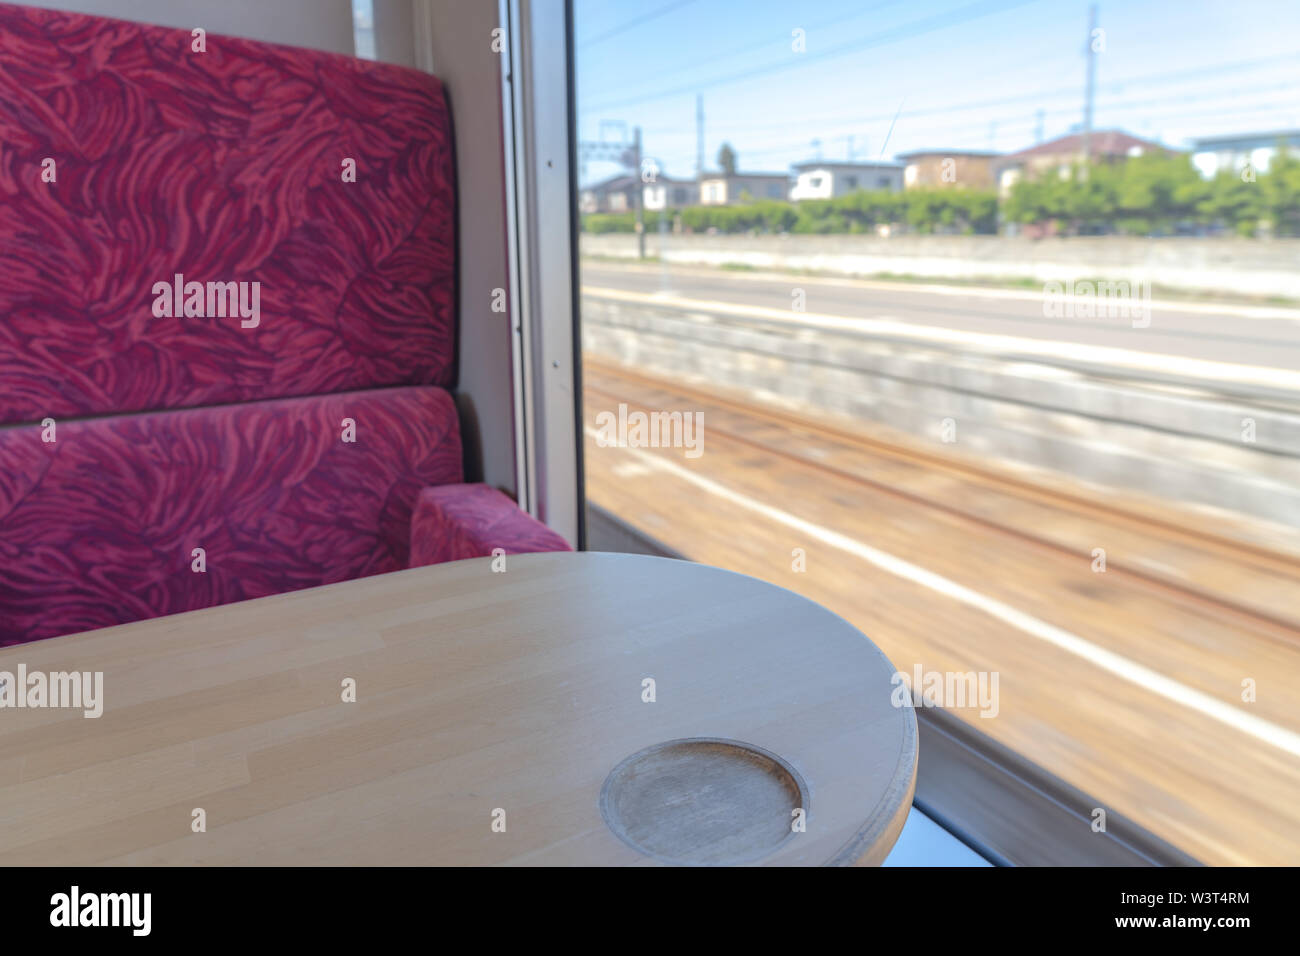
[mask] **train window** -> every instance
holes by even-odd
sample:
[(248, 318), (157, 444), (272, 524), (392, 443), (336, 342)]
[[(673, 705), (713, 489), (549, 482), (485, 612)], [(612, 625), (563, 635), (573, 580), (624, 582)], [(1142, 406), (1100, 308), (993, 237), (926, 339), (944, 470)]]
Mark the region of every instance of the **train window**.
[[(577, 182), (590, 201), (577, 215), (588, 547), (657, 550), (752, 575), (805, 594), (854, 623), (889, 655), (923, 725), (919, 805), (993, 861), (1293, 864), (1300, 856), (1300, 286), (1300, 83), (1293, 69), (1300, 7), (1251, 0), (1229, 8), (1145, 0), (1127, 4), (767, 2), (691, 2), (573, 0)], [(1057, 809), (1026, 812), (1012, 828), (960, 798), (977, 786), (997, 787), (1000, 815), (1025, 779)], [(647, 421), (699, 421), (698, 435), (601, 429), (640, 416)], [(657, 210), (645, 202), (657, 179), (694, 184)]]
[(356, 56), (365, 59), (376, 59), (376, 48), (374, 22), (373, 0), (351, 0), (352, 4), (353, 26), (354, 40)]

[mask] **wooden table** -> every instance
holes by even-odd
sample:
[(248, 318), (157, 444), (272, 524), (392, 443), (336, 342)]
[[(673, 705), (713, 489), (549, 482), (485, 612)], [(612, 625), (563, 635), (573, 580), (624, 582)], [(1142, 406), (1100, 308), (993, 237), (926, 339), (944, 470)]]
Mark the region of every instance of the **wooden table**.
[[(879, 863), (901, 831), (914, 789), (917, 734), (913, 711), (890, 704), (892, 665), (847, 622), (792, 592), (704, 565), (634, 555), (557, 553), (511, 556), (502, 574), (486, 558), (415, 569), (10, 648), (0, 654), (0, 672), (103, 671), (104, 710), (98, 719), (71, 709), (0, 709), (0, 864), (536, 864), (757, 863), (782, 865)], [(355, 703), (343, 700), (355, 680)]]

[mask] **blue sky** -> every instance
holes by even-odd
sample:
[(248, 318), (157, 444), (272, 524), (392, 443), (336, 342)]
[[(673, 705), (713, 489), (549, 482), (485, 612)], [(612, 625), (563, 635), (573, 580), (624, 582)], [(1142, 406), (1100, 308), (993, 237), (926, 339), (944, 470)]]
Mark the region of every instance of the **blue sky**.
[[(1082, 121), (1088, 0), (575, 0), (579, 138), (598, 140), (603, 120), (642, 126), (646, 154), (659, 160), (668, 176), (692, 177), (696, 159), (695, 92), (704, 95), (706, 166), (713, 168), (720, 143), (731, 142), (745, 171), (784, 171), (790, 163), (821, 156), (830, 159), (875, 159), (918, 148), (1017, 150), (1035, 143), (1040, 109), (1044, 139), (1065, 134)], [(1293, 0), (1115, 0), (1097, 3), (1105, 50), (1098, 54), (1095, 128), (1118, 128), (1177, 147), (1198, 136), (1300, 127), (1300, 2)], [(588, 162), (584, 182), (619, 171), (615, 164)], [(794, 53), (792, 31), (804, 30), (806, 51)], [(618, 126), (605, 125), (605, 138), (621, 136)]]

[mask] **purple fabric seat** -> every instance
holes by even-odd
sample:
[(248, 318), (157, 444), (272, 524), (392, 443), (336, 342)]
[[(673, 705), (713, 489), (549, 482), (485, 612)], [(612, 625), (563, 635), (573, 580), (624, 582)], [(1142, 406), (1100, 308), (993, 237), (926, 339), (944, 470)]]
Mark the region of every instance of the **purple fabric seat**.
[(414, 567), (492, 554), (497, 549), (507, 554), (572, 550), (563, 537), (518, 509), (513, 501), (496, 489), (482, 484), (450, 484), (422, 489), (416, 502), (412, 519), (410, 565)]
[[(422, 488), (453, 484), (468, 503), (457, 513), (551, 548), (559, 544), (517, 509), (508, 520), (469, 506), (483, 498), (463, 482), (461, 440), (451, 389), (455, 383), (455, 201), (448, 110), (439, 80), (421, 72), (338, 55), (208, 34), (204, 51), (194, 51), (191, 32), (90, 16), (0, 4), (0, 470), (0, 643), (10, 644), (405, 568), (411, 560), (412, 514)], [(499, 540), (498, 534), (454, 528), (445, 522), (427, 525), (449, 542), (419, 542), (418, 554), (467, 556), (473, 541)], [(344, 419), (353, 421), (356, 441), (346, 441)]]
[[(454, 405), (444, 389), (418, 386), (69, 422), (58, 425), (53, 443), (42, 442), (40, 425), (0, 429), (0, 643), (15, 643), (405, 568), (408, 563), (412, 505), (423, 487), (462, 479), (461, 452)], [(354, 422), (355, 441), (344, 441), (344, 419)]]

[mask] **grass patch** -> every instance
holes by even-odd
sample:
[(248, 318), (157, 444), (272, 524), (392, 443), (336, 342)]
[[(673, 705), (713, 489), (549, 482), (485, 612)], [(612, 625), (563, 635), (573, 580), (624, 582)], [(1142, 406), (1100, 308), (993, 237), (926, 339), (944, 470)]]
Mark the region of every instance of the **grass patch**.
[[(1020, 277), (976, 278), (940, 277), (891, 272), (851, 273), (819, 269), (766, 267), (761, 270), (747, 263), (729, 262), (718, 263), (673, 263), (689, 269), (713, 270), (725, 272), (767, 272), (830, 279), (856, 279), (907, 284), (994, 289), (1042, 291), (1045, 283), (1037, 279)], [(1253, 296), (1227, 292), (1212, 294), (1153, 284), (1151, 297), (1169, 301), (1300, 308), (1300, 299), (1275, 295)], [(648, 256), (643, 260), (616, 256), (583, 254), (580, 258), (591, 261), (630, 264), (660, 262), (659, 257)], [(1115, 281), (1116, 277), (1109, 280), (1091, 277), (1074, 281)]]

